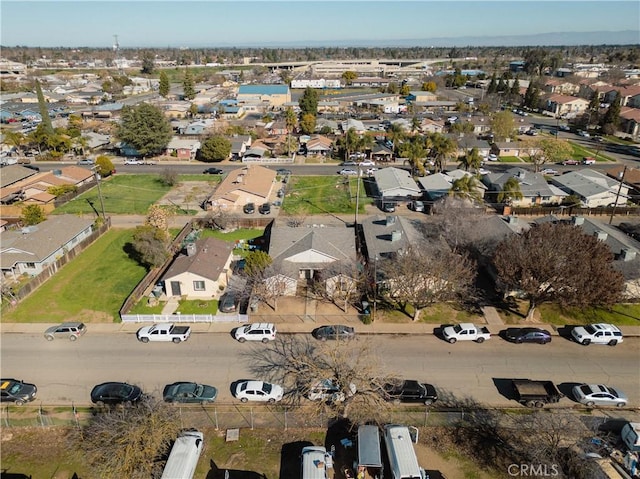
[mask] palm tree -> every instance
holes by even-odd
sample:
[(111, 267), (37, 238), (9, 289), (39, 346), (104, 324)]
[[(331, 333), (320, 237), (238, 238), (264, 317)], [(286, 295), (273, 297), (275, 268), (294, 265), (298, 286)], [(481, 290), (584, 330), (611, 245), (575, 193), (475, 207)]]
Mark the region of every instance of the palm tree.
[(453, 181), (451, 189), (449, 191), (449, 196), (462, 199), (470, 200), (474, 202), (482, 200), (482, 196), (480, 191), (478, 179), (474, 176), (470, 175), (466, 175)]
[(479, 153), (477, 148), (474, 147), (463, 156), (460, 159), (459, 167), (464, 169), (465, 171), (469, 171), (469, 169), (473, 169), (477, 172), (479, 170), (482, 163), (482, 159)]
[(430, 150), (429, 155), (434, 161), (435, 171), (438, 172), (443, 170), (447, 160), (454, 156), (457, 150), (457, 146), (454, 140), (440, 133), (434, 133), (429, 136), (429, 142)]
[(19, 155), (22, 153), (22, 147), (25, 143), (25, 135), (18, 131), (5, 131), (3, 135), (4, 142), (13, 147)]
[(523, 195), (520, 188), (520, 184), (515, 177), (510, 177), (504, 184), (501, 191), (497, 194), (497, 201), (501, 203), (503, 202), (509, 204), (514, 200), (519, 200), (523, 198)]
[(425, 158), (426, 154), (426, 150), (423, 145), (423, 142), (416, 139), (408, 143), (403, 144), (401, 150), (401, 154), (409, 159), (412, 170), (412, 175), (417, 173), (418, 175), (423, 176), (425, 172), (424, 164), (421, 160)]
[(288, 107), (285, 114), (285, 118), (288, 138), (287, 143), (287, 153), (289, 157), (291, 153), (290, 149), (291, 144), (290, 137), (292, 131), (295, 127), (297, 122), (296, 114), (291, 107)]
[(419, 131), (421, 126), (421, 123), (418, 117), (414, 116), (412, 119), (411, 124), (411, 132), (414, 133), (417, 131)]

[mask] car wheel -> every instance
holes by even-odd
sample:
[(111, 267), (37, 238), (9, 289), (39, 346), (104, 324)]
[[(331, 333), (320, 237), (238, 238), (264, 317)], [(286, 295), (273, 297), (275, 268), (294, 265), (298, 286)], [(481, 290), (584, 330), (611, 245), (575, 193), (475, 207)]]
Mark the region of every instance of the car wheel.
[(72, 342), (77, 340), (77, 336), (73, 335), (72, 334), (69, 338), (70, 342), (71, 340)]
[(268, 343), (269, 340), (266, 338), (264, 338), (260, 341), (265, 344)]
[(584, 346), (590, 345), (591, 341), (590, 339), (586, 339), (582, 341), (582, 345), (586, 345)]
[(239, 400), (243, 403), (245, 403), (249, 400), (245, 397), (244, 397)]
[(608, 345), (613, 346), (617, 345), (618, 341), (614, 339), (609, 341)]
[(475, 341), (478, 343), (483, 343), (485, 339), (482, 337), (479, 338)]
[(106, 404), (102, 401), (96, 401), (95, 403), (97, 407), (104, 407), (105, 405)]
[(15, 401), (15, 405), (20, 406), (24, 405), (26, 401), (19, 399)]
[(181, 342), (181, 339), (179, 338), (173, 338), (172, 342), (176, 344), (177, 344)]
[(448, 341), (451, 345), (452, 344), (456, 343), (457, 339), (455, 338), (452, 338), (448, 339)]
[(424, 401), (424, 405), (428, 406), (433, 404), (433, 400), (429, 399), (427, 399)]
[(535, 407), (538, 408), (543, 408), (545, 404), (543, 401), (536, 401), (535, 403)]
[(515, 341), (516, 344), (522, 344), (523, 342), (524, 341), (520, 338), (517, 338)]
[(273, 398), (271, 398), (267, 401), (270, 403), (275, 403), (275, 399)]
[(584, 404), (588, 407), (592, 407), (596, 404), (592, 401), (589, 401)]
[(45, 336), (46, 340), (49, 341), (53, 341), (54, 339), (55, 338), (51, 335), (49, 335)]
[(243, 343), (247, 340), (243, 337), (242, 337), (237, 340), (241, 343)]
[(535, 401), (527, 401), (525, 404), (526, 406), (531, 408), (535, 407)]
[(144, 343), (148, 343), (149, 342), (149, 338), (145, 337), (141, 338), (140, 341)]
[(617, 403), (616, 406), (616, 407), (621, 408), (627, 405), (626, 404), (626, 403), (619, 402), (621, 403)]

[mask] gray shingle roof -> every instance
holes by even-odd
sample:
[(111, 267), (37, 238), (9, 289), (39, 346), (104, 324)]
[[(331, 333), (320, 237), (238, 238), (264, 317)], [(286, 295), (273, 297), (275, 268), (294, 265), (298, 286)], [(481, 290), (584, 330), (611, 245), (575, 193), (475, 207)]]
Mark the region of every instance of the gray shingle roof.
[(588, 169), (580, 169), (582, 170), (569, 172), (557, 177), (552, 178), (554, 183), (567, 190), (575, 193), (585, 198), (587, 198), (609, 192), (616, 188), (619, 184), (619, 182), (599, 172)]
[(233, 243), (226, 242), (215, 238), (206, 238), (196, 241), (196, 251), (192, 256), (182, 253), (176, 258), (163, 276), (163, 280), (167, 280), (185, 272), (189, 272), (196, 275), (216, 281), (222, 272), (224, 267), (232, 252), (234, 247)]

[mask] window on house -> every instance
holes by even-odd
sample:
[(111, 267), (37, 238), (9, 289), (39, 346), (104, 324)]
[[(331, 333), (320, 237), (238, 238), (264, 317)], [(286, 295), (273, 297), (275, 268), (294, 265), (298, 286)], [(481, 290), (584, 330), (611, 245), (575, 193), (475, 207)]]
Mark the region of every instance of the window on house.
[(36, 264), (32, 262), (28, 262), (27, 264), (26, 262), (26, 267), (32, 269), (34, 269), (36, 266)]
[(205, 282), (203, 281), (194, 281), (193, 284), (194, 290), (197, 291), (204, 291), (205, 289)]

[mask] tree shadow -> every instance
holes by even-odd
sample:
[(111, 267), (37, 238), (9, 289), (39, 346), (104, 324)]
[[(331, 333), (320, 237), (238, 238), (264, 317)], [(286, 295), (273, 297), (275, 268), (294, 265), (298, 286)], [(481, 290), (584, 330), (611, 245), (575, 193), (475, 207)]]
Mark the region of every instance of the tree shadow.
[[(15, 473), (7, 472), (4, 468), (0, 473), (0, 479), (32, 479), (32, 477), (33, 476), (20, 473)], [(74, 478), (78, 479), (77, 478), (78, 476), (74, 474)]]
[(300, 473), (300, 458), (302, 450), (305, 447), (315, 445), (309, 441), (296, 441), (294, 442), (282, 444), (280, 459), (280, 472), (279, 479), (287, 479), (299, 477)]
[(266, 475), (252, 471), (219, 468), (211, 458), (210, 461), (210, 469), (206, 476), (206, 479), (267, 479)]
[(354, 428), (357, 427), (352, 422), (345, 418), (335, 418), (329, 421), (325, 439), (325, 448), (333, 454), (335, 477), (344, 477), (344, 468), (352, 468), (353, 464), (356, 459), (355, 434)]

